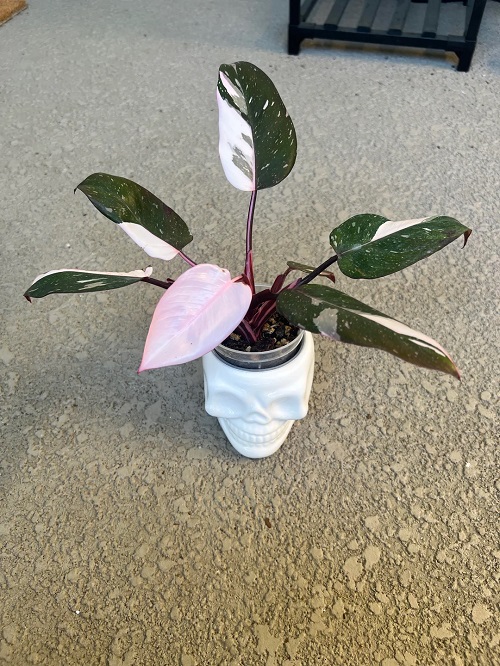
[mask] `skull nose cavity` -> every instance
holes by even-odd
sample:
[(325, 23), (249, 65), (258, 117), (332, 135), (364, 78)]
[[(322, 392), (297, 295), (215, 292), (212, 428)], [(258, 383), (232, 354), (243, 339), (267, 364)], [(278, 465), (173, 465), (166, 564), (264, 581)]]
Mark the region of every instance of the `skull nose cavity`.
[(272, 420), (271, 415), (263, 409), (259, 408), (257, 409), (253, 409), (243, 420), (247, 422), (261, 425), (265, 425), (269, 424)]

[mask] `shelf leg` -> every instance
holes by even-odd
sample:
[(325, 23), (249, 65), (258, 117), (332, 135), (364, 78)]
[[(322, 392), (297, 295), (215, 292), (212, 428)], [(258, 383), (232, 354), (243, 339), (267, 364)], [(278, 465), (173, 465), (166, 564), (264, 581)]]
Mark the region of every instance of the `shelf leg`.
[(474, 51), (474, 48), (468, 48), (470, 49), (457, 51), (455, 52), (459, 59), (457, 67), (457, 71), (464, 72), (468, 72), (470, 68)]
[(291, 28), (289, 28), (288, 41), (288, 55), (299, 55), (300, 50), (300, 46), (302, 39), (294, 33)]

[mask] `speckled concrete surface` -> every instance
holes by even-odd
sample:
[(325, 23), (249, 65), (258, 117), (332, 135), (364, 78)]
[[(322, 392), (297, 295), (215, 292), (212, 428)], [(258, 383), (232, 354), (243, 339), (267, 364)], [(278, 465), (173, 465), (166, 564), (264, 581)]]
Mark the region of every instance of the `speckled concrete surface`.
[[(17, 665), (194, 665), (489, 666), (500, 662), (498, 502), (499, 251), (500, 4), (489, 2), (470, 73), (454, 72), (454, 58), (307, 46), (298, 58), (285, 55), (287, 2), (231, 0), (165, 2), (32, 0), (28, 10), (0, 28), (1, 341), (0, 663)], [(214, 261), (234, 272), (242, 268), (244, 222), (248, 197), (227, 184), (218, 161), (215, 85), (219, 63), (251, 59), (273, 77), (294, 120), (300, 144), (297, 164), (288, 181), (259, 197), (255, 235), (257, 278), (266, 282), (290, 259), (311, 263), (327, 258), (329, 230), (355, 212), (380, 212), (396, 220), (446, 212), (475, 228), (466, 250), (457, 243), (400, 274), (374, 282), (355, 282), (339, 276), (340, 288), (441, 341), (462, 370), (463, 382), (403, 364), (383, 353), (316, 341), (316, 376), (308, 417), (295, 426), (280, 453), (260, 462), (242, 459), (228, 446), (216, 421), (203, 412), (201, 363), (136, 375), (151, 315), (161, 291), (146, 284), (99, 295), (50, 297), (28, 306), (21, 294), (35, 275), (58, 266), (122, 271), (145, 267), (149, 259), (72, 188), (97, 169), (134, 178), (171, 204), (187, 221), (195, 237), (189, 254), (199, 261)], [(167, 276), (163, 263), (155, 262), (156, 277)]]

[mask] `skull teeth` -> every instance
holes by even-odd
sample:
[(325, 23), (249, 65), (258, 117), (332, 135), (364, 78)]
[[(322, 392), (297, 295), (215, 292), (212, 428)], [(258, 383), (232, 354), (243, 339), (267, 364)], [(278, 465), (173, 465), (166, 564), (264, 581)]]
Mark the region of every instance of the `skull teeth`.
[(240, 440), (252, 444), (266, 444), (280, 437), (288, 425), (288, 421), (286, 421), (276, 429), (269, 433), (263, 434), (255, 434), (235, 427), (229, 420), (225, 420), (225, 424), (232, 434)]

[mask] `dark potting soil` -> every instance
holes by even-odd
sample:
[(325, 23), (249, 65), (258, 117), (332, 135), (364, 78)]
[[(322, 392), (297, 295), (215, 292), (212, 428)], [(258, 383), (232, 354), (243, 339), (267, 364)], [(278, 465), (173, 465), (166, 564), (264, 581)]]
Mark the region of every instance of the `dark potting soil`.
[(299, 328), (290, 324), (287, 320), (278, 313), (274, 313), (269, 319), (264, 326), (260, 338), (254, 343), (250, 343), (243, 338), (240, 334), (233, 333), (221, 344), (229, 348), (240, 351), (255, 352), (269, 351), (283, 346), (294, 340), (298, 334)]

